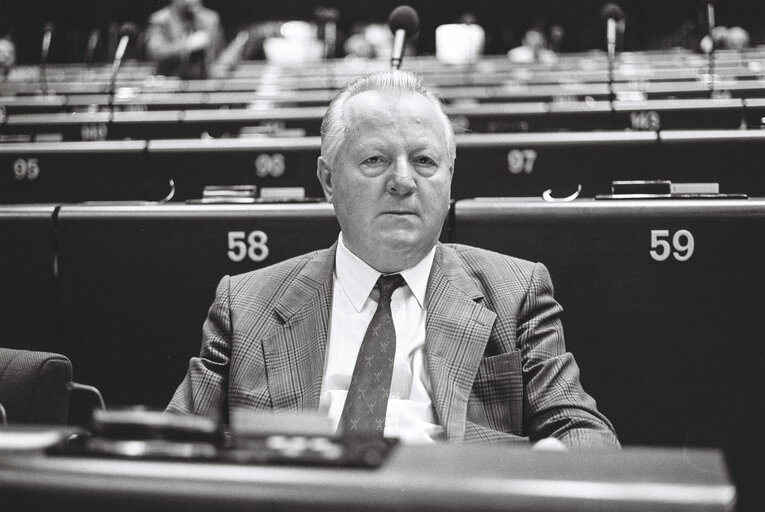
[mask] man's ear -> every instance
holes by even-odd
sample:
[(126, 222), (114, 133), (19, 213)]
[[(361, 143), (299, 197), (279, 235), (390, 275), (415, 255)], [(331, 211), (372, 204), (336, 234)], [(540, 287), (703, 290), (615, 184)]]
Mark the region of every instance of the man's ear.
[(319, 157), (317, 161), (317, 176), (323, 189), (326, 200), (332, 204), (333, 190), (332, 180), (333, 176), (333, 171), (323, 157)]

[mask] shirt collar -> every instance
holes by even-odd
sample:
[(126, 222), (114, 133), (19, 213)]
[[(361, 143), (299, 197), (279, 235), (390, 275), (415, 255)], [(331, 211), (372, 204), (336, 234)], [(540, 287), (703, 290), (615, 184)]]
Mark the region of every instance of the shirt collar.
[[(370, 295), (381, 273), (370, 266), (353, 253), (345, 246), (341, 232), (338, 241), (335, 263), (335, 273), (340, 284), (357, 313), (362, 310), (365, 302)], [(420, 307), (423, 308), (428, 279), (436, 250), (435, 245), (417, 264), (399, 272), (405, 280), (407, 285), (412, 292)]]

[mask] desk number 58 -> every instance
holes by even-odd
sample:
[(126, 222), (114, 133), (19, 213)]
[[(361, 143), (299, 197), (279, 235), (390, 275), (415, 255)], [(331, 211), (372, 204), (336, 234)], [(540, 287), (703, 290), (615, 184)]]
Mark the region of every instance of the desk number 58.
[(682, 229), (677, 231), (672, 235), (671, 244), (669, 240), (670, 232), (667, 230), (651, 230), (651, 247), (650, 254), (653, 260), (661, 262), (667, 260), (672, 255), (677, 261), (684, 262), (690, 259), (694, 251), (694, 239), (692, 234), (687, 230)]
[(247, 234), (243, 231), (228, 232), (228, 250), (227, 254), (230, 260), (236, 262), (240, 262), (247, 258), (254, 262), (262, 262), (269, 256), (269, 249), (267, 245), (268, 237), (263, 231), (256, 230)]

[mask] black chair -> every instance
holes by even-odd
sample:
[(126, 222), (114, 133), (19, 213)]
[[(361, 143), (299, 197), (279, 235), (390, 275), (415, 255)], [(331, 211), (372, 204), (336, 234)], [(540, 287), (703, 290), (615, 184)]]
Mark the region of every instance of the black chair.
[(69, 410), (73, 369), (70, 360), (63, 355), (47, 352), (0, 348), (0, 416), (9, 424), (66, 424)]

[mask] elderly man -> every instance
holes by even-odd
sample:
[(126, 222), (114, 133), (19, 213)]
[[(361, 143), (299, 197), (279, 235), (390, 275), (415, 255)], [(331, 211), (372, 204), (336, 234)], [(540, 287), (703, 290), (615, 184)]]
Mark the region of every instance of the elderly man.
[(544, 266), (467, 246), (438, 243), (449, 206), (451, 181), (456, 152), (453, 131), (439, 101), (411, 74), (393, 71), (364, 76), (347, 85), (331, 104), (323, 122), (318, 176), (328, 201), (333, 204), (342, 232), (334, 246), (243, 275), (223, 278), (205, 324), (201, 356), (192, 360), (187, 374), (168, 407), (169, 411), (226, 416), (235, 408), (324, 412), (347, 434), (371, 432), (416, 443), (442, 439), (458, 442), (550, 441), (573, 448), (619, 446), (612, 427), (580, 385), (576, 363), (564, 347), (559, 305), (553, 299), (550, 278)]

